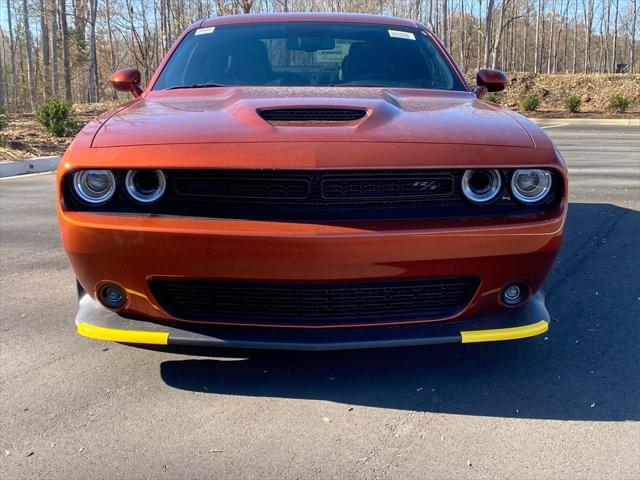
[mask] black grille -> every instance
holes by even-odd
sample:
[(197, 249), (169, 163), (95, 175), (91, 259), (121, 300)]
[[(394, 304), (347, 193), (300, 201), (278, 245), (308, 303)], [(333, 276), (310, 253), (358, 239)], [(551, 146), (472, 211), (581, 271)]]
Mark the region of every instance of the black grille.
[(325, 171), (252, 171), (220, 171), (212, 170), (196, 176), (180, 171), (168, 172), (175, 179), (176, 193), (181, 196), (218, 198), (230, 203), (258, 203), (288, 205), (299, 207), (312, 206), (332, 206), (338, 204), (353, 206), (368, 204), (380, 205), (390, 203), (421, 203), (456, 197), (455, 173), (447, 171), (394, 171), (372, 172), (361, 171), (349, 172)]
[(365, 110), (358, 109), (300, 108), (293, 109), (276, 109), (260, 110), (258, 113), (264, 120), (275, 123), (284, 122), (349, 122), (359, 120), (367, 114)]
[(324, 199), (338, 200), (375, 199), (399, 199), (403, 200), (416, 199), (436, 199), (451, 196), (454, 192), (454, 179), (452, 175), (431, 174), (413, 175), (409, 174), (405, 176), (401, 174), (387, 175), (364, 174), (357, 177), (349, 176), (327, 176), (321, 180), (321, 192)]
[(175, 280), (157, 280), (150, 282), (151, 290), (162, 308), (174, 317), (181, 319), (220, 323), (253, 324), (292, 326), (353, 325), (367, 323), (439, 318), (453, 314), (463, 308), (470, 300), (478, 285), (477, 278), (441, 279), (352, 283), (320, 283), (236, 282)]
[(270, 200), (274, 201), (283, 200), (306, 200), (310, 193), (310, 182), (308, 178), (287, 178), (286, 175), (272, 178), (231, 173), (227, 174), (223, 173), (218, 175), (214, 173), (210, 175), (203, 175), (199, 177), (183, 176), (176, 176), (175, 183), (177, 195), (210, 197), (232, 201), (245, 200), (243, 201)]

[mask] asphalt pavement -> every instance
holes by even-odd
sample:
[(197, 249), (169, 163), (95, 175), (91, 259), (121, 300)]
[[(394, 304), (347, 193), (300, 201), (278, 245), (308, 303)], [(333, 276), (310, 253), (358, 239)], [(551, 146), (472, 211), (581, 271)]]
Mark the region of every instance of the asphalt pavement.
[(85, 339), (74, 332), (76, 305), (74, 278), (61, 249), (55, 211), (55, 175), (41, 174), (0, 180), (0, 479), (148, 478), (153, 479), (220, 478), (286, 479), (291, 478), (639, 478), (640, 472), (640, 128), (612, 126), (556, 126), (545, 129), (559, 147), (570, 167), (570, 209), (564, 248), (545, 288), (552, 321), (548, 334), (522, 341), (351, 352), (230, 354), (220, 351), (192, 357)]

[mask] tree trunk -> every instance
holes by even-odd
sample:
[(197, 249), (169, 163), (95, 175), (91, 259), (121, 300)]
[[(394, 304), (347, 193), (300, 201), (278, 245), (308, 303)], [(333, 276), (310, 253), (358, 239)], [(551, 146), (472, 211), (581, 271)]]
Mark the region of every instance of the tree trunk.
[(86, 39), (85, 34), (87, 14), (87, 0), (72, 0), (73, 10), (73, 16), (75, 28), (74, 29), (75, 34), (78, 46), (83, 51), (86, 47)]
[(555, 18), (556, 0), (553, 0), (552, 4), (551, 19), (551, 25), (549, 45), (549, 52), (547, 64), (547, 73), (551, 73), (551, 65), (553, 57), (553, 52), (555, 41), (554, 43), (555, 25)]
[(633, 11), (631, 25), (631, 43), (629, 63), (630, 65), (630, 72), (635, 72), (635, 50), (637, 15), (638, 14), (637, 9), (637, 0), (633, 0)]
[(570, 0), (567, 1), (567, 6), (564, 23), (565, 23), (564, 33), (565, 33), (564, 39), (563, 54), (562, 64), (564, 73), (568, 73), (568, 62), (567, 62), (569, 29), (569, 21), (568, 12)]
[(617, 51), (618, 29), (619, 7), (619, 0), (615, 0), (615, 11), (614, 18), (613, 37), (611, 58), (611, 72), (615, 74), (617, 67)]
[(13, 108), (16, 108), (18, 100), (17, 97), (17, 84), (16, 61), (16, 48), (13, 34), (12, 19), (10, 3), (10, 0), (7, 0), (7, 13), (10, 47), (11, 74), (12, 78), (11, 91), (10, 96), (11, 96)]
[(96, 27), (95, 29), (97, 10), (97, 0), (89, 0), (89, 24), (90, 28), (89, 51), (89, 61), (88, 84), (88, 100), (91, 104), (99, 100), (98, 88), (97, 69), (96, 46)]
[(25, 46), (27, 58), (27, 73), (30, 95), (30, 102), (31, 110), (34, 111), (36, 106), (36, 97), (33, 58), (32, 43), (31, 33), (29, 24), (27, 0), (22, 0), (23, 20), (23, 25), (25, 37)]
[(482, 0), (479, 0), (478, 20), (477, 39), (477, 57), (476, 62), (478, 70), (481, 66), (482, 57), (481, 56), (481, 51), (482, 19), (482, 7), (483, 3)]
[(538, 0), (538, 8), (536, 12), (536, 21), (535, 34), (534, 69), (534, 73), (538, 73), (539, 58), (539, 54), (540, 46), (539, 48), (540, 32), (540, 23), (542, 12), (541, 13), (542, 7), (542, 0)]
[(526, 71), (527, 60), (528, 38), (528, 28), (529, 24), (528, 11), (524, 18), (523, 38), (523, 42), (522, 65), (522, 71)]
[[(611, 9), (612, 3), (608, 1), (606, 12), (606, 22), (604, 22), (605, 26), (604, 43), (604, 71), (608, 71), (612, 72), (610, 69), (611, 62), (609, 58), (609, 42), (611, 17)], [(604, 12), (603, 14), (603, 20), (604, 18)]]
[(492, 28), (493, 12), (494, 8), (495, 0), (488, 0), (487, 9), (486, 19), (485, 24), (485, 37), (484, 56), (483, 67), (487, 67), (489, 63), (491, 51), (492, 37)]
[(5, 89), (6, 84), (4, 76), (4, 57), (3, 53), (4, 53), (2, 48), (0, 48), (0, 109), (4, 110), (5, 107), (5, 103), (7, 99), (7, 93)]
[[(111, 23), (111, 11), (110, 4), (109, 0), (105, 0), (106, 17), (108, 36), (110, 59), (110, 71), (113, 72), (117, 68), (116, 64), (115, 53)], [(111, 86), (112, 96), (112, 100), (117, 100), (117, 92)], [(157, 34), (157, 28), (156, 30), (156, 36)]]
[(461, 0), (461, 16), (460, 39), (460, 60), (462, 64), (462, 68), (463, 72), (467, 72), (467, 66), (466, 43), (465, 5), (464, 0)]
[(491, 67), (491, 68), (495, 69), (497, 66), (500, 46), (502, 38), (503, 33), (505, 12), (507, 4), (506, 0), (502, 3), (498, 26), (496, 29)]
[(578, 31), (578, 1), (574, 0), (574, 17), (573, 21), (574, 25), (573, 44), (573, 58), (572, 73), (575, 74), (577, 66), (577, 53)]
[(51, 27), (51, 66), (52, 76), (51, 80), (52, 92), (54, 96), (59, 96), (59, 77), (58, 54), (58, 29), (57, 20), (58, 12), (56, 0), (51, 0), (51, 13), (50, 17)]
[(441, 34), (442, 41), (447, 43), (447, 48), (450, 48), (448, 37), (448, 4), (447, 0), (442, 0), (442, 7), (443, 11), (442, 20), (442, 36)]
[(72, 101), (71, 73), (71, 69), (69, 51), (69, 35), (67, 23), (66, 4), (66, 0), (60, 0), (60, 17), (62, 33), (63, 66), (64, 70), (65, 98), (68, 101)]
[(589, 73), (591, 65), (591, 59), (590, 55), (591, 45), (591, 36), (593, 20), (593, 0), (584, 0), (583, 4), (585, 23), (585, 44), (584, 67), (584, 72)]
[(44, 0), (39, 0), (40, 16), (41, 39), (42, 61), (43, 68), (44, 98), (46, 99), (51, 93), (51, 73), (50, 64), (49, 41), (49, 35), (46, 20), (46, 12)]

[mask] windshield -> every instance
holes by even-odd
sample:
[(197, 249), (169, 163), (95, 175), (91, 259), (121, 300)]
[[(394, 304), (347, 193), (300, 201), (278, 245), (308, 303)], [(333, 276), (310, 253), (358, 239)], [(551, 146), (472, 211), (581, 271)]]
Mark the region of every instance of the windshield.
[(196, 29), (187, 34), (166, 64), (154, 86), (154, 90), (173, 88), (193, 88), (207, 86), (248, 85), (267, 86), (360, 86), (420, 88), (451, 90), (465, 90), (452, 68), (428, 35), (417, 29), (395, 26), (318, 22), (289, 22), (228, 25)]

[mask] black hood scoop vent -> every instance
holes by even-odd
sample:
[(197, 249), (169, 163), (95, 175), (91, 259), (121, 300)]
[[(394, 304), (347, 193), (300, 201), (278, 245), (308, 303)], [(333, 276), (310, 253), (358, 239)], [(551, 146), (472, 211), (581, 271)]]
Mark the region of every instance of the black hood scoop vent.
[(258, 111), (258, 114), (265, 120), (271, 123), (276, 123), (280, 124), (285, 123), (338, 123), (353, 122), (362, 119), (367, 113), (365, 109), (347, 108), (278, 108), (276, 109), (263, 109)]

